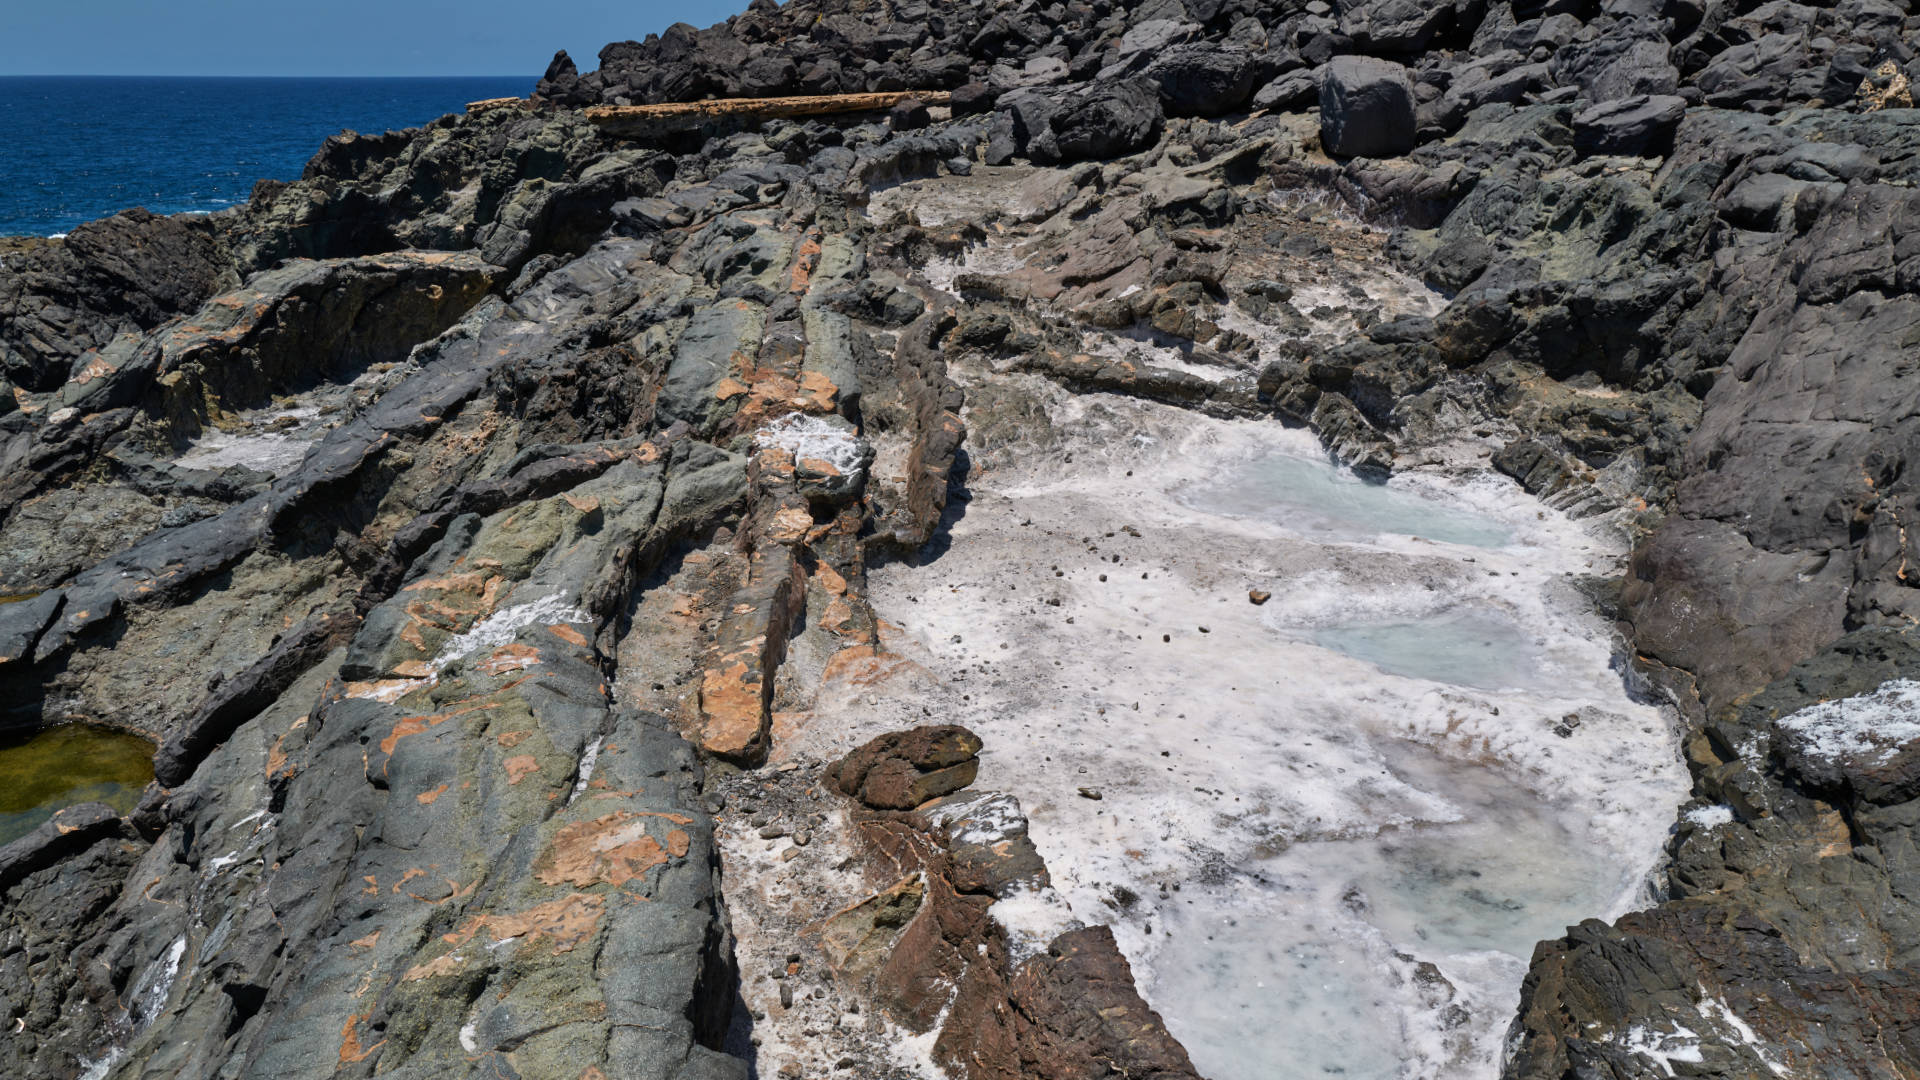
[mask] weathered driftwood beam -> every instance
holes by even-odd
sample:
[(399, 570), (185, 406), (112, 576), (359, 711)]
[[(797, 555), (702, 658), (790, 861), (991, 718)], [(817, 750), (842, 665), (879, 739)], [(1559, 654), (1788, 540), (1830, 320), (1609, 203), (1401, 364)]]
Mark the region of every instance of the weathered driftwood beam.
[(632, 106), (597, 106), (588, 108), (585, 114), (590, 121), (606, 129), (644, 128), (661, 121), (699, 121), (729, 117), (774, 118), (884, 110), (911, 98), (931, 106), (949, 104), (952, 95), (944, 91), (896, 91), (850, 94), (756, 98), (733, 98)]
[(474, 114), (489, 111), (500, 108), (526, 108), (530, 104), (528, 99), (516, 97), (502, 97), (471, 102), (466, 105), (466, 111), (470, 114)]

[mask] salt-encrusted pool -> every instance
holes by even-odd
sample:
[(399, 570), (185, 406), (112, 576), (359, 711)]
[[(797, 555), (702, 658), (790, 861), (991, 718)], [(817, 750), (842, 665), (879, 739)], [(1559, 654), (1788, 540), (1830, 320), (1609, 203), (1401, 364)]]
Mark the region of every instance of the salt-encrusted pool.
[(1541, 657), (1534, 634), (1493, 612), (1466, 607), (1445, 610), (1431, 617), (1409, 621), (1341, 623), (1313, 631), (1313, 643), (1374, 665), (1385, 673), (1490, 690), (1534, 686), (1539, 682)]
[(1296, 445), (1293, 453), (1268, 451), (1231, 463), (1220, 478), (1180, 493), (1183, 502), (1207, 513), (1264, 520), (1331, 542), (1365, 542), (1382, 535), (1408, 536), (1452, 544), (1491, 548), (1502, 547), (1514, 539), (1511, 527), (1494, 517), (1441, 499), (1402, 480), (1377, 482), (1331, 466), (1322, 456), (1301, 453)]
[(807, 727), (808, 752), (824, 759), (916, 715), (972, 726), (986, 741), (978, 785), (1018, 796), (1056, 884), (1058, 911), (1021, 911), (1023, 927), (1110, 923), (1146, 996), (1210, 1078), (1491, 1078), (1533, 944), (1584, 918), (1616, 916), (1635, 902), (1688, 788), (1668, 716), (1629, 695), (1614, 664), (1611, 633), (1570, 578), (1616, 568), (1619, 543), (1550, 512), (1464, 451), (1456, 466), (1366, 485), (1329, 465), (1310, 435), (1265, 424), (1214, 421), (1146, 403), (1082, 396), (1056, 404), (1051, 450), (1028, 464), (978, 477), (944, 554), (924, 566), (887, 565), (869, 579), (879, 615), (899, 630), (892, 643), (931, 676), (822, 692), (834, 724)]

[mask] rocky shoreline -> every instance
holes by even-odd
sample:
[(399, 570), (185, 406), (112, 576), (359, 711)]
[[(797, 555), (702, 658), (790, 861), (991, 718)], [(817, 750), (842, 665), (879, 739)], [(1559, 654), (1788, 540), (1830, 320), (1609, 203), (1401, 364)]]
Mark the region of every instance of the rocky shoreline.
[[(1107, 927), (1052, 923), (1031, 901), (1051, 883), (1017, 801), (973, 786), (979, 736), (915, 714), (842, 762), (830, 702), (889, 680), (909, 661), (871, 599), (870, 571), (937, 560), (980, 479), (1057, 443), (1059, 409), (1130, 398), (1216, 418), (1309, 427), (1341, 462), (1372, 477), (1445, 463), (1463, 439), (1547, 505), (1632, 538), (1625, 575), (1586, 584), (1618, 626), (1634, 671), (1680, 712), (1694, 799), (1680, 809), (1652, 907), (1539, 945), (1506, 1044), (1505, 1077), (1920, 1076), (1920, 715), (1912, 450), (1920, 441), (1920, 116), (1911, 99), (1920, 21), (1896, 1), (1264, 4), (1253, 0), (939, 4), (759, 0), (727, 23), (608, 46), (593, 73), (558, 55), (532, 96), (403, 132), (330, 138), (294, 183), (264, 181), (233, 211), (170, 219), (132, 210), (5, 253), (0, 278), (0, 727), (19, 732), (80, 720), (151, 737), (157, 776), (133, 814), (76, 805), (0, 854), (0, 1070), (20, 1078), (295, 1077), (1196, 1076)], [(732, 108), (660, 126), (596, 122), (591, 107), (903, 91), (945, 95), (875, 113), (764, 117)]]

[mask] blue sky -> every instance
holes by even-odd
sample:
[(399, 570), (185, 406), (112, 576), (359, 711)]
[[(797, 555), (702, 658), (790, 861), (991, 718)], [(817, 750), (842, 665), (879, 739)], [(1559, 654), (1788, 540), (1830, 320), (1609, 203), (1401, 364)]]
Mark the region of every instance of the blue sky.
[(261, 0), (0, 0), (0, 75), (69, 74), (184, 75), (540, 75), (556, 49), (566, 48), (584, 72), (597, 66), (596, 53), (609, 41), (642, 38), (679, 20), (703, 27), (744, 9), (745, 0)]

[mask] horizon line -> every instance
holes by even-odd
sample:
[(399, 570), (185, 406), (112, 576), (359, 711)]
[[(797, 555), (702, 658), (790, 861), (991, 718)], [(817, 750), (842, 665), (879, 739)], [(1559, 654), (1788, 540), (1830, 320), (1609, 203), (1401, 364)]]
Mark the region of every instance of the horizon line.
[(207, 74), (158, 73), (113, 73), (109, 74), (78, 72), (52, 73), (44, 72), (0, 73), (0, 79), (27, 78), (163, 79), (167, 78), (190, 79), (356, 79), (373, 78), (396, 79), (527, 78), (537, 82), (540, 76), (516, 73), (385, 74), (284, 74), (225, 73)]

